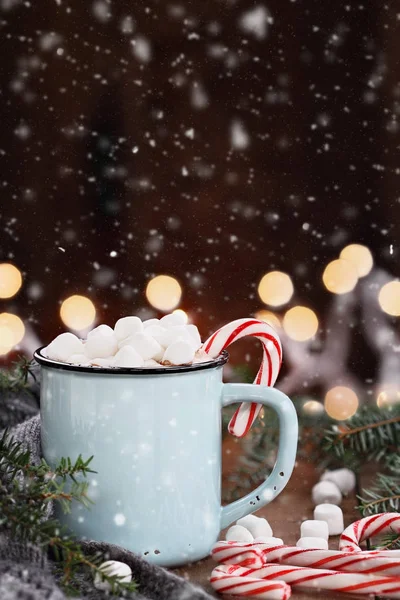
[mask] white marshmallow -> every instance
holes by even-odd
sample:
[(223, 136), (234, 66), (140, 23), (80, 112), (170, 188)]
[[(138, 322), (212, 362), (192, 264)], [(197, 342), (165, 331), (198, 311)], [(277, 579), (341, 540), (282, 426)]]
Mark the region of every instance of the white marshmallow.
[(272, 547), (276, 546), (280, 546), (284, 545), (284, 544), (283, 540), (279, 538), (263, 536), (260, 536), (256, 538), (255, 537), (254, 542), (262, 543), (264, 544)]
[(342, 496), (340, 491), (338, 487), (333, 483), (329, 481), (321, 481), (312, 487), (312, 498), (314, 505), (322, 504), (324, 502), (332, 504), (340, 505), (342, 501)]
[(296, 544), (297, 547), (311, 549), (319, 549), (328, 550), (328, 544), (327, 540), (322, 538), (316, 537), (301, 537)]
[(261, 518), (254, 515), (247, 515), (237, 521), (237, 525), (241, 525), (250, 531), (254, 538), (262, 536), (265, 537), (273, 537), (273, 532), (271, 527), (268, 522), (265, 518)]
[(152, 337), (145, 332), (137, 332), (127, 338), (120, 343), (120, 348), (121, 348), (127, 345), (133, 348), (136, 352), (142, 356), (143, 360), (156, 359), (160, 359), (163, 355), (163, 349), (159, 343)]
[(356, 483), (356, 478), (355, 473), (351, 470), (347, 468), (343, 468), (330, 471), (326, 471), (321, 477), (321, 481), (328, 481), (332, 482), (337, 485), (342, 494), (346, 495), (355, 489)]
[(198, 350), (202, 344), (201, 337), (198, 328), (193, 324), (190, 324), (186, 325), (186, 331), (190, 334), (194, 341), (195, 345), (195, 349)]
[(69, 363), (77, 365), (86, 366), (90, 364), (87, 357), (83, 354), (73, 354), (73, 355), (69, 357), (68, 362)]
[(53, 360), (65, 362), (68, 362), (69, 357), (76, 354), (84, 354), (84, 346), (82, 342), (78, 337), (71, 333), (67, 332), (59, 335), (47, 346), (46, 351), (47, 357)]
[(94, 336), (99, 334), (106, 335), (112, 335), (114, 334), (114, 330), (110, 327), (108, 325), (102, 324), (91, 330), (87, 335), (87, 339), (89, 339)]
[(195, 353), (194, 346), (187, 342), (183, 340), (178, 340), (169, 345), (164, 354), (162, 358), (162, 364), (181, 365), (192, 363)]
[(324, 521), (320, 520), (305, 520), (301, 525), (301, 538), (306, 538), (313, 537), (320, 538), (328, 540), (329, 536), (328, 524)]
[(253, 542), (253, 537), (251, 533), (244, 527), (239, 525), (234, 525), (229, 528), (226, 534), (225, 539), (228, 541), (249, 542)]
[(113, 356), (108, 356), (110, 357), (101, 358), (97, 358), (91, 359), (90, 364), (95, 366), (106, 367), (104, 368), (114, 367), (115, 365), (115, 357)]
[(144, 361), (144, 367), (153, 368), (161, 367), (160, 363), (159, 363), (153, 359), (149, 359)]
[(114, 366), (119, 367), (132, 368), (143, 367), (144, 361), (142, 357), (130, 346), (123, 346), (117, 353), (114, 358)]
[(117, 340), (114, 334), (104, 333), (100, 332), (89, 337), (86, 342), (84, 348), (84, 353), (87, 357), (91, 359), (96, 358), (106, 358), (112, 355), (114, 355), (118, 348)]
[(115, 335), (118, 341), (120, 341), (135, 333), (143, 331), (143, 326), (142, 322), (139, 317), (133, 316), (128, 316), (130, 317), (125, 317), (118, 320), (115, 325), (114, 328)]
[(172, 327), (185, 325), (186, 323), (184, 316), (179, 313), (172, 313), (167, 315), (166, 315), (160, 319), (160, 323), (163, 327), (168, 328)]
[(168, 344), (169, 343), (164, 343), (167, 330), (159, 325), (159, 323), (155, 323), (145, 328), (145, 333), (150, 336), (154, 338), (162, 347), (166, 348)]
[[(102, 571), (108, 576), (118, 576), (120, 582), (129, 583), (132, 579), (132, 572), (130, 568), (127, 564), (118, 561), (110, 560), (101, 564), (99, 568)], [(94, 585), (97, 589), (105, 591), (111, 591), (112, 587), (108, 581), (103, 580), (101, 573), (97, 572), (94, 579)]]
[(196, 351), (198, 347), (193, 335), (191, 335), (186, 326), (176, 326), (168, 329), (164, 329), (162, 333), (160, 334), (159, 341), (163, 347), (167, 347), (176, 341), (183, 340), (192, 345)]
[(343, 513), (340, 507), (336, 505), (332, 504), (321, 504), (316, 506), (314, 510), (314, 519), (319, 520), (325, 521), (328, 525), (329, 535), (338, 535), (342, 533), (344, 529)]
[(153, 318), (143, 321), (143, 328), (146, 329), (150, 326), (157, 325), (159, 325), (160, 321), (158, 320), (160, 319)]

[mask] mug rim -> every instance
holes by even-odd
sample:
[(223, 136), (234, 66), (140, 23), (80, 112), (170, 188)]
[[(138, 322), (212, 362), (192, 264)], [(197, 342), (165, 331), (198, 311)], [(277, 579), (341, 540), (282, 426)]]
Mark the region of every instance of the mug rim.
[(159, 375), (183, 373), (191, 372), (221, 367), (229, 360), (229, 353), (224, 349), (218, 357), (210, 361), (189, 365), (161, 367), (154, 368), (148, 367), (114, 367), (86, 366), (82, 366), (59, 362), (46, 357), (41, 353), (46, 346), (42, 346), (36, 350), (33, 354), (34, 359), (42, 366), (60, 370), (77, 372), (81, 373), (131, 375)]

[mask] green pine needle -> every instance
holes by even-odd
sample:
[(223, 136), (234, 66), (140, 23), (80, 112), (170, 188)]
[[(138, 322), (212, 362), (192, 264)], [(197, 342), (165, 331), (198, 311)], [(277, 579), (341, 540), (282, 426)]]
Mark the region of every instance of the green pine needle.
[(137, 590), (136, 582), (125, 583), (117, 576), (108, 576), (100, 570), (100, 566), (106, 559), (101, 553), (91, 556), (85, 555), (80, 545), (67, 528), (63, 526), (55, 519), (43, 520), (46, 504), (52, 501), (58, 502), (64, 511), (69, 512), (71, 501), (75, 500), (87, 506), (91, 502), (87, 495), (88, 482), (77, 480), (94, 471), (90, 467), (92, 457), (86, 460), (79, 456), (74, 463), (70, 458), (62, 458), (53, 470), (43, 458), (38, 465), (32, 464), (30, 452), (4, 432), (0, 440), (0, 531), (4, 530), (15, 538), (25, 543), (30, 542), (40, 546), (44, 551), (49, 552), (60, 565), (62, 572), (62, 584), (68, 594), (76, 593), (77, 589), (74, 580), (74, 576), (82, 566), (88, 568), (94, 573), (99, 573), (110, 585), (113, 594), (123, 594)]

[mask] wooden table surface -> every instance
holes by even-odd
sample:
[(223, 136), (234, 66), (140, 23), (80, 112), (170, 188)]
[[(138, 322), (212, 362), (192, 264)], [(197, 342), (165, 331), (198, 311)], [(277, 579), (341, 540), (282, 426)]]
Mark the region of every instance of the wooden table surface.
[[(319, 477), (314, 466), (304, 461), (298, 461), (291, 478), (286, 488), (273, 502), (257, 512), (258, 516), (267, 518), (273, 530), (274, 536), (282, 538), (285, 544), (294, 546), (300, 535), (300, 525), (303, 520), (313, 518), (313, 504), (311, 500), (311, 488), (318, 481)], [(214, 593), (209, 583), (209, 579), (212, 569), (216, 564), (210, 557), (191, 565), (175, 569), (176, 573), (203, 587), (207, 592), (216, 597), (221, 597)], [(323, 590), (319, 592), (295, 591), (293, 588), (291, 597), (295, 600), (311, 600), (318, 597), (330, 600), (341, 600), (360, 597), (355, 595), (332, 593)], [(344, 514), (345, 526), (360, 518), (360, 514), (355, 508), (358, 502), (354, 494), (344, 499), (342, 507)], [(330, 549), (338, 549), (338, 537), (331, 537), (329, 543)], [(224, 467), (224, 472), (234, 465), (233, 459), (227, 461)], [(224, 539), (224, 532), (221, 532), (221, 539)], [(237, 455), (229, 449), (229, 454)], [(228, 447), (232, 445), (228, 442)], [(224, 447), (226, 452), (226, 443)]]

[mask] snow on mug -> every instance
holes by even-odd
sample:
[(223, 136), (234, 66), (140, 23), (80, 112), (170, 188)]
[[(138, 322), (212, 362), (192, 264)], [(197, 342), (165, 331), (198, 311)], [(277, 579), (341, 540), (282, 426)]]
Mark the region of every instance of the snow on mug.
[[(223, 365), (229, 360), (226, 351), (206, 362), (184, 366), (170, 366), (154, 368), (97, 368), (67, 364), (51, 360), (39, 349), (34, 356), (41, 366), (41, 400), (42, 446), (44, 457), (52, 466), (62, 457), (94, 457), (90, 467), (97, 472), (88, 475), (88, 495), (94, 503), (89, 510), (73, 500), (69, 514), (58, 511), (57, 517), (78, 536), (116, 544), (142, 555), (150, 561), (165, 566), (176, 566), (203, 558), (208, 555), (222, 528), (267, 504), (283, 490), (293, 470), (297, 445), (297, 416), (291, 400), (281, 392), (271, 387), (249, 384), (222, 384)], [(221, 507), (221, 407), (242, 402), (258, 403), (273, 408), (278, 414), (280, 426), (279, 446), (276, 463), (270, 476), (257, 488), (242, 498), (226, 506)]]

